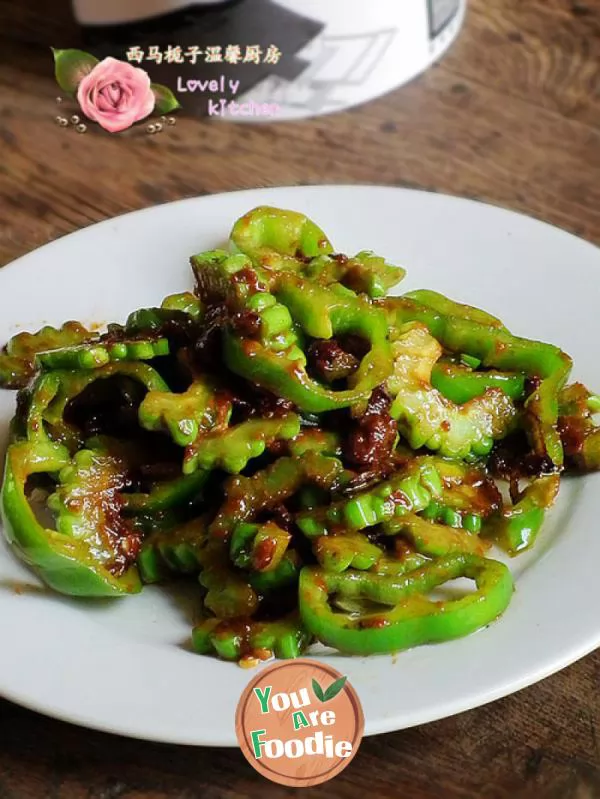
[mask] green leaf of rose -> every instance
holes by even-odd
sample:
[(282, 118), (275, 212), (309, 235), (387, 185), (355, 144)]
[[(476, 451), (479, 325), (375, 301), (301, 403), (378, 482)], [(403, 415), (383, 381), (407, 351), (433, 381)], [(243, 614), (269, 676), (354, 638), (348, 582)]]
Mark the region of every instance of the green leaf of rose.
[(332, 699), (339, 694), (344, 687), (347, 680), (347, 676), (343, 676), (331, 684), (326, 690), (324, 694), (324, 701), (326, 702)]
[(55, 76), (58, 84), (62, 90), (71, 94), (75, 93), (80, 82), (98, 63), (98, 59), (92, 55), (83, 51), (75, 49), (64, 49), (64, 50), (52, 48), (55, 65)]
[(313, 692), (314, 692), (316, 696), (321, 702), (325, 702), (324, 694), (321, 687), (317, 681), (317, 680), (313, 678), (312, 683)]
[(151, 88), (155, 96), (156, 103), (154, 111), (158, 114), (166, 114), (181, 107), (179, 102), (171, 90), (165, 86), (158, 84), (152, 83)]

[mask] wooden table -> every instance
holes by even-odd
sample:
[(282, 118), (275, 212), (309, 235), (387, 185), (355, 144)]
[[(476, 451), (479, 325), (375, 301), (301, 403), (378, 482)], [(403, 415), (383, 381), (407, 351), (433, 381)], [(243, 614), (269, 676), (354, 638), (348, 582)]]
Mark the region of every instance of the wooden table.
[[(75, 229), (120, 213), (179, 198), (256, 186), (329, 182), (374, 182), (439, 191), (477, 198), (527, 212), (600, 244), (600, 6), (597, 0), (472, 0), (465, 32), (441, 64), (406, 87), (364, 107), (325, 119), (244, 128), (185, 118), (166, 136), (121, 137), (61, 130), (53, 121), (57, 111), (48, 45), (77, 46), (78, 34), (65, 3), (36, 0), (0, 0), (0, 265)], [(365, 740), (355, 762), (332, 783), (303, 793), (315, 797), (484, 797), (525, 796), (583, 799), (600, 795), (600, 750), (598, 746), (600, 654), (596, 654), (527, 690), (483, 708), (416, 729)], [(0, 797), (201, 798), (280, 797), (292, 794), (256, 776), (238, 751), (193, 749), (143, 743), (79, 729), (0, 702)]]

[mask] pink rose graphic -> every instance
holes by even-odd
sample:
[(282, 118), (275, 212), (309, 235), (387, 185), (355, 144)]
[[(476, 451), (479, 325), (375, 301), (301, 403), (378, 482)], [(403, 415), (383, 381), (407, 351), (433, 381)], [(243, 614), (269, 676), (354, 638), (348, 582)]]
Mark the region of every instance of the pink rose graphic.
[(82, 78), (77, 88), (77, 99), (85, 116), (94, 121), (111, 133), (121, 132), (151, 114), (155, 107), (156, 99), (149, 76), (144, 70), (108, 56), (96, 64), (90, 72)]

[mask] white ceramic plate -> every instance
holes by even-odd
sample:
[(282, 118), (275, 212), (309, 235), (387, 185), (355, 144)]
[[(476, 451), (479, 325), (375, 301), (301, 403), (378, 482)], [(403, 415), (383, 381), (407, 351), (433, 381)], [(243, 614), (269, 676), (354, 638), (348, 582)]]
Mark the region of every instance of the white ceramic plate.
[[(253, 206), (266, 203), (308, 212), (325, 230), (341, 252), (371, 248), (409, 269), (402, 290), (427, 286), (500, 315), (513, 332), (558, 343), (575, 358), (575, 377), (600, 388), (598, 289), (600, 278), (600, 250), (541, 222), (494, 207), (440, 195), (377, 187), (301, 187), (250, 191), (183, 201), (131, 214), (93, 226), (41, 248), (0, 271), (0, 342), (20, 330), (75, 318), (87, 321), (122, 321), (131, 309), (157, 303), (165, 295), (191, 286), (188, 255), (223, 243), (234, 220)], [(234, 713), (238, 699), (252, 672), (189, 652), (190, 597), (175, 596), (157, 588), (146, 588), (141, 596), (112, 601), (74, 601), (48, 593), (1, 545), (0, 556), (0, 691), (4, 696), (38, 711), (94, 728), (147, 739), (187, 744), (235, 746)], [(600, 476), (563, 482), (559, 501), (546, 523), (534, 551), (511, 562), (518, 589), (503, 619), (466, 640), (419, 648), (395, 657), (349, 658), (332, 655), (320, 657), (348, 675), (364, 705), (367, 734), (382, 733), (438, 719), (492, 701), (544, 678), (600, 646), (600, 538), (596, 524), (600, 508)], [(15, 397), (0, 390), (0, 449), (4, 446)]]

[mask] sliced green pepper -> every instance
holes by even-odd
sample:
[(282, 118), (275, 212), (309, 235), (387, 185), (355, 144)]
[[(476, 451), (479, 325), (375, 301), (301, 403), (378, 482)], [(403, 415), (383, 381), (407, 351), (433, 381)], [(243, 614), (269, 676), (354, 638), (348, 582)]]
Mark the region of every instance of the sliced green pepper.
[(157, 371), (148, 364), (140, 362), (111, 363), (97, 369), (82, 371), (59, 370), (51, 372), (57, 382), (57, 389), (55, 395), (43, 412), (43, 421), (47, 426), (51, 437), (75, 450), (84, 444), (81, 432), (65, 420), (65, 413), (69, 403), (97, 380), (106, 380), (117, 377), (130, 378), (143, 386), (149, 391), (163, 391), (169, 388)]
[[(306, 567), (301, 572), (299, 599), (300, 615), (305, 628), (325, 645), (334, 647), (344, 654), (364, 655), (378, 653), (394, 653), (422, 644), (444, 641), (465, 636), (495, 620), (508, 606), (513, 590), (511, 573), (504, 564), (472, 555), (459, 555), (440, 559), (401, 576), (384, 576), (349, 570), (339, 574), (327, 572), (321, 569)], [(475, 581), (478, 590), (459, 599), (433, 602), (424, 595), (448, 581), (464, 576)], [(380, 610), (370, 610), (361, 614), (333, 612), (328, 601), (332, 595), (360, 599), (385, 606)]]
[[(128, 537), (131, 531), (118, 515), (118, 490), (122, 483), (122, 476), (115, 463), (99, 454), (82, 451), (73, 461), (66, 447), (49, 440), (43, 427), (43, 412), (59, 390), (59, 378), (53, 374), (40, 376), (33, 393), (28, 419), (28, 439), (15, 441), (8, 449), (1, 503), (3, 526), (8, 542), (19, 557), (39, 574), (49, 586), (60, 593), (82, 596), (112, 596), (139, 592), (141, 585), (137, 570), (126, 556), (119, 565), (120, 547), (135, 539)], [(46, 529), (38, 521), (26, 495), (26, 486), (29, 478), (37, 474), (59, 475), (57, 530)]]
[(390, 375), (393, 369), (392, 354), (388, 339), (388, 329), (385, 317), (381, 310), (363, 299), (320, 286), (287, 273), (278, 280), (274, 292), (278, 299), (288, 308), (293, 318), (307, 335), (324, 339), (351, 334), (359, 336), (370, 344), (370, 349), (361, 362), (357, 370), (349, 379), (350, 388), (368, 391), (383, 383)]
[(431, 375), (431, 383), (443, 396), (457, 404), (463, 404), (483, 395), (490, 389), (501, 389), (512, 401), (521, 401), (525, 395), (525, 376), (495, 371), (473, 371), (457, 364), (437, 362), (433, 367)]
[(152, 515), (183, 506), (199, 498), (202, 494), (202, 490), (210, 474), (199, 470), (190, 475), (184, 475), (173, 480), (155, 484), (147, 494), (141, 493), (126, 493), (122, 494), (123, 510), (126, 515)]
[(268, 269), (277, 270), (284, 268), (298, 269), (298, 258), (309, 258), (333, 253), (333, 247), (322, 230), (307, 217), (300, 213), (261, 205), (240, 218), (235, 224), (230, 236), (233, 247), (251, 258), (256, 263)]
[(453, 317), (470, 321), (507, 332), (506, 328), (500, 320), (482, 309), (455, 301), (436, 291), (421, 289), (406, 293), (404, 297), (445, 316)]
[(512, 507), (504, 511), (502, 515), (491, 519), (485, 533), (492, 536), (500, 546), (513, 556), (532, 547), (542, 526), (546, 511), (554, 502), (558, 493), (560, 479), (558, 475), (554, 474), (537, 478), (525, 490), (522, 498)]
[(334, 391), (326, 389), (309, 377), (303, 364), (304, 356), (300, 350), (291, 352), (273, 352), (254, 340), (242, 339), (225, 331), (223, 353), (226, 364), (231, 371), (287, 399), (303, 411), (318, 413), (348, 407), (368, 399), (371, 390), (360, 387), (343, 391)]
[[(223, 332), (223, 354), (226, 365), (235, 374), (292, 402), (301, 410), (313, 413), (347, 407), (368, 397), (371, 386), (361, 387), (346, 391), (332, 391), (323, 387), (309, 376), (305, 369), (306, 358), (299, 345), (299, 339), (287, 306), (277, 302), (274, 295), (265, 290), (266, 286), (275, 285), (275, 278), (265, 278), (265, 271), (255, 265), (243, 254), (233, 255), (217, 250), (192, 257), (192, 262), (201, 295), (207, 302), (225, 303), (234, 315)], [(257, 333), (249, 336), (238, 332), (235, 325), (236, 315), (249, 315), (256, 323)], [(385, 318), (382, 322), (385, 331)]]

